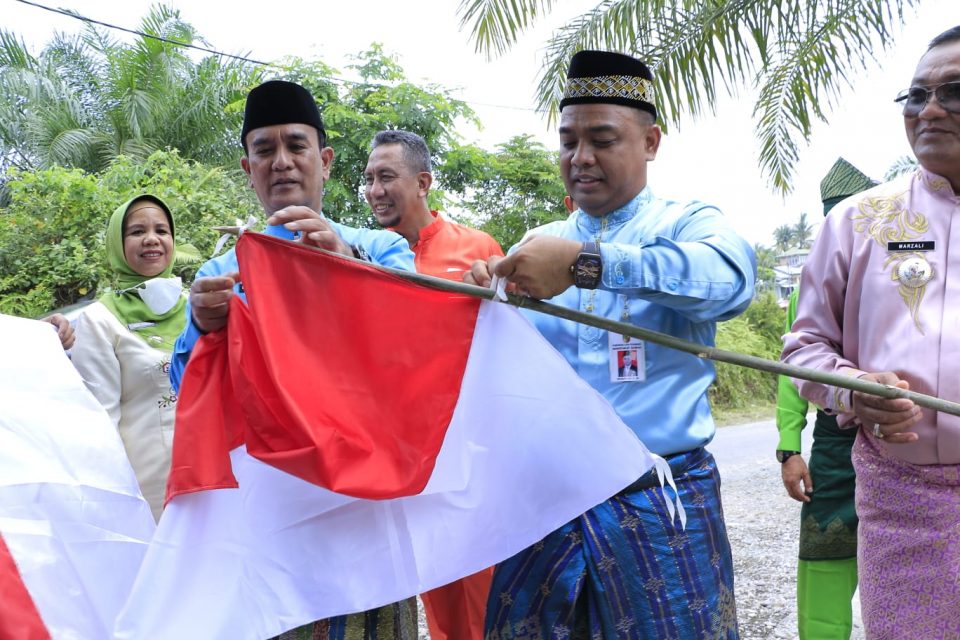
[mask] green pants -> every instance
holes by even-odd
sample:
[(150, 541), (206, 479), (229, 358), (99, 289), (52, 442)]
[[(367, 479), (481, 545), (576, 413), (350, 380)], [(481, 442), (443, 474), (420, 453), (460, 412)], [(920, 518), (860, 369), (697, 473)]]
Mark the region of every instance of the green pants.
[(801, 640), (849, 640), (852, 630), (852, 606), (851, 601), (857, 586), (857, 562), (855, 557), (838, 560), (798, 560), (797, 590), (799, 635)]

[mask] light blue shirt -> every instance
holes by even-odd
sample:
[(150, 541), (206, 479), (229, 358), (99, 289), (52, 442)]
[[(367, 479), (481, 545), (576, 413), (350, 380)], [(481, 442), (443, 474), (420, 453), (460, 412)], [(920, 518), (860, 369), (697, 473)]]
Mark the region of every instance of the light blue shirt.
[[(363, 248), (367, 253), (374, 264), (415, 272), (414, 255), (405, 239), (398, 234), (390, 231), (353, 228), (328, 220), (343, 241), (349, 245)], [(187, 316), (187, 324), (183, 332), (176, 341), (171, 361), (170, 374), (171, 383), (175, 391), (179, 391), (179, 385), (192, 350), (202, 334), (193, 322), (189, 300), (185, 312)], [(197, 272), (196, 278), (215, 276), (236, 272), (239, 268), (234, 249), (228, 251), (206, 262)], [(294, 232), (278, 225), (266, 227), (265, 234), (290, 240), (294, 239)], [(235, 288), (236, 293), (246, 299), (238, 284)]]
[[(624, 320), (634, 325), (713, 347), (717, 321), (732, 318), (746, 309), (753, 297), (756, 272), (754, 251), (733, 229), (717, 208), (698, 202), (683, 204), (656, 198), (647, 187), (627, 205), (598, 219), (579, 210), (563, 221), (550, 223), (532, 232), (580, 241), (599, 241), (603, 264), (602, 284), (594, 291), (572, 287), (548, 302), (586, 312), (592, 301), (593, 314), (614, 320)], [(713, 364), (694, 355), (645, 342), (645, 382), (611, 382), (607, 331), (525, 309), (528, 318), (587, 382), (602, 394), (654, 454), (666, 455), (688, 451), (709, 443), (715, 432), (706, 391), (716, 376)]]

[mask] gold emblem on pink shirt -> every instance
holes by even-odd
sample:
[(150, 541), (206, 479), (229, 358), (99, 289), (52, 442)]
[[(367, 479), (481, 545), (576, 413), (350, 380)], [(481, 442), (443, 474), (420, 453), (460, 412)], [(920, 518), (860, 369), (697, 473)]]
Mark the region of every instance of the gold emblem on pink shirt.
[[(859, 233), (865, 233), (886, 250), (889, 242), (902, 242), (920, 239), (929, 229), (929, 222), (923, 214), (905, 207), (906, 191), (890, 196), (865, 197), (859, 204), (859, 212), (853, 216), (854, 230)], [(920, 252), (888, 252), (883, 264), (883, 270), (890, 269), (891, 279), (899, 283), (898, 290), (918, 330), (924, 333), (918, 318), (918, 311), (926, 290), (926, 285), (934, 275), (933, 267)]]

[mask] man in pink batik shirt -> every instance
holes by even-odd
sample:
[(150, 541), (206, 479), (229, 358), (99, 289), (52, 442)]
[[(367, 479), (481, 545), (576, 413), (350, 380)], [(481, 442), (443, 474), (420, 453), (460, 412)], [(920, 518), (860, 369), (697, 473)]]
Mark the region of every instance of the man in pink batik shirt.
[[(830, 212), (804, 267), (796, 322), (785, 338), (785, 362), (888, 384), (960, 402), (960, 196), (960, 25), (936, 37), (921, 58), (909, 88), (899, 95), (907, 136), (921, 167), (916, 172), (847, 199)], [(960, 633), (960, 447), (960, 417), (919, 407), (908, 399), (888, 399), (798, 379), (800, 394), (838, 416), (840, 427), (860, 429), (852, 453), (857, 476), (856, 507), (860, 518), (858, 559), (863, 617), (868, 638), (882, 639), (959, 637)]]

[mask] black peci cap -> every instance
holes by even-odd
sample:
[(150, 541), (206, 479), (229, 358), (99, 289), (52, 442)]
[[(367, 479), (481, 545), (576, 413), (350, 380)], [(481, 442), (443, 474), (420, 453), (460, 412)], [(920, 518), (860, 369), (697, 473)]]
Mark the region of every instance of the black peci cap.
[(250, 91), (246, 101), (244, 119), (241, 135), (241, 144), (245, 143), (247, 134), (254, 129), (272, 125), (296, 123), (309, 125), (317, 128), (319, 137), (325, 137), (325, 131), (319, 110), (311, 93), (301, 85), (287, 81), (273, 80), (259, 85)]

